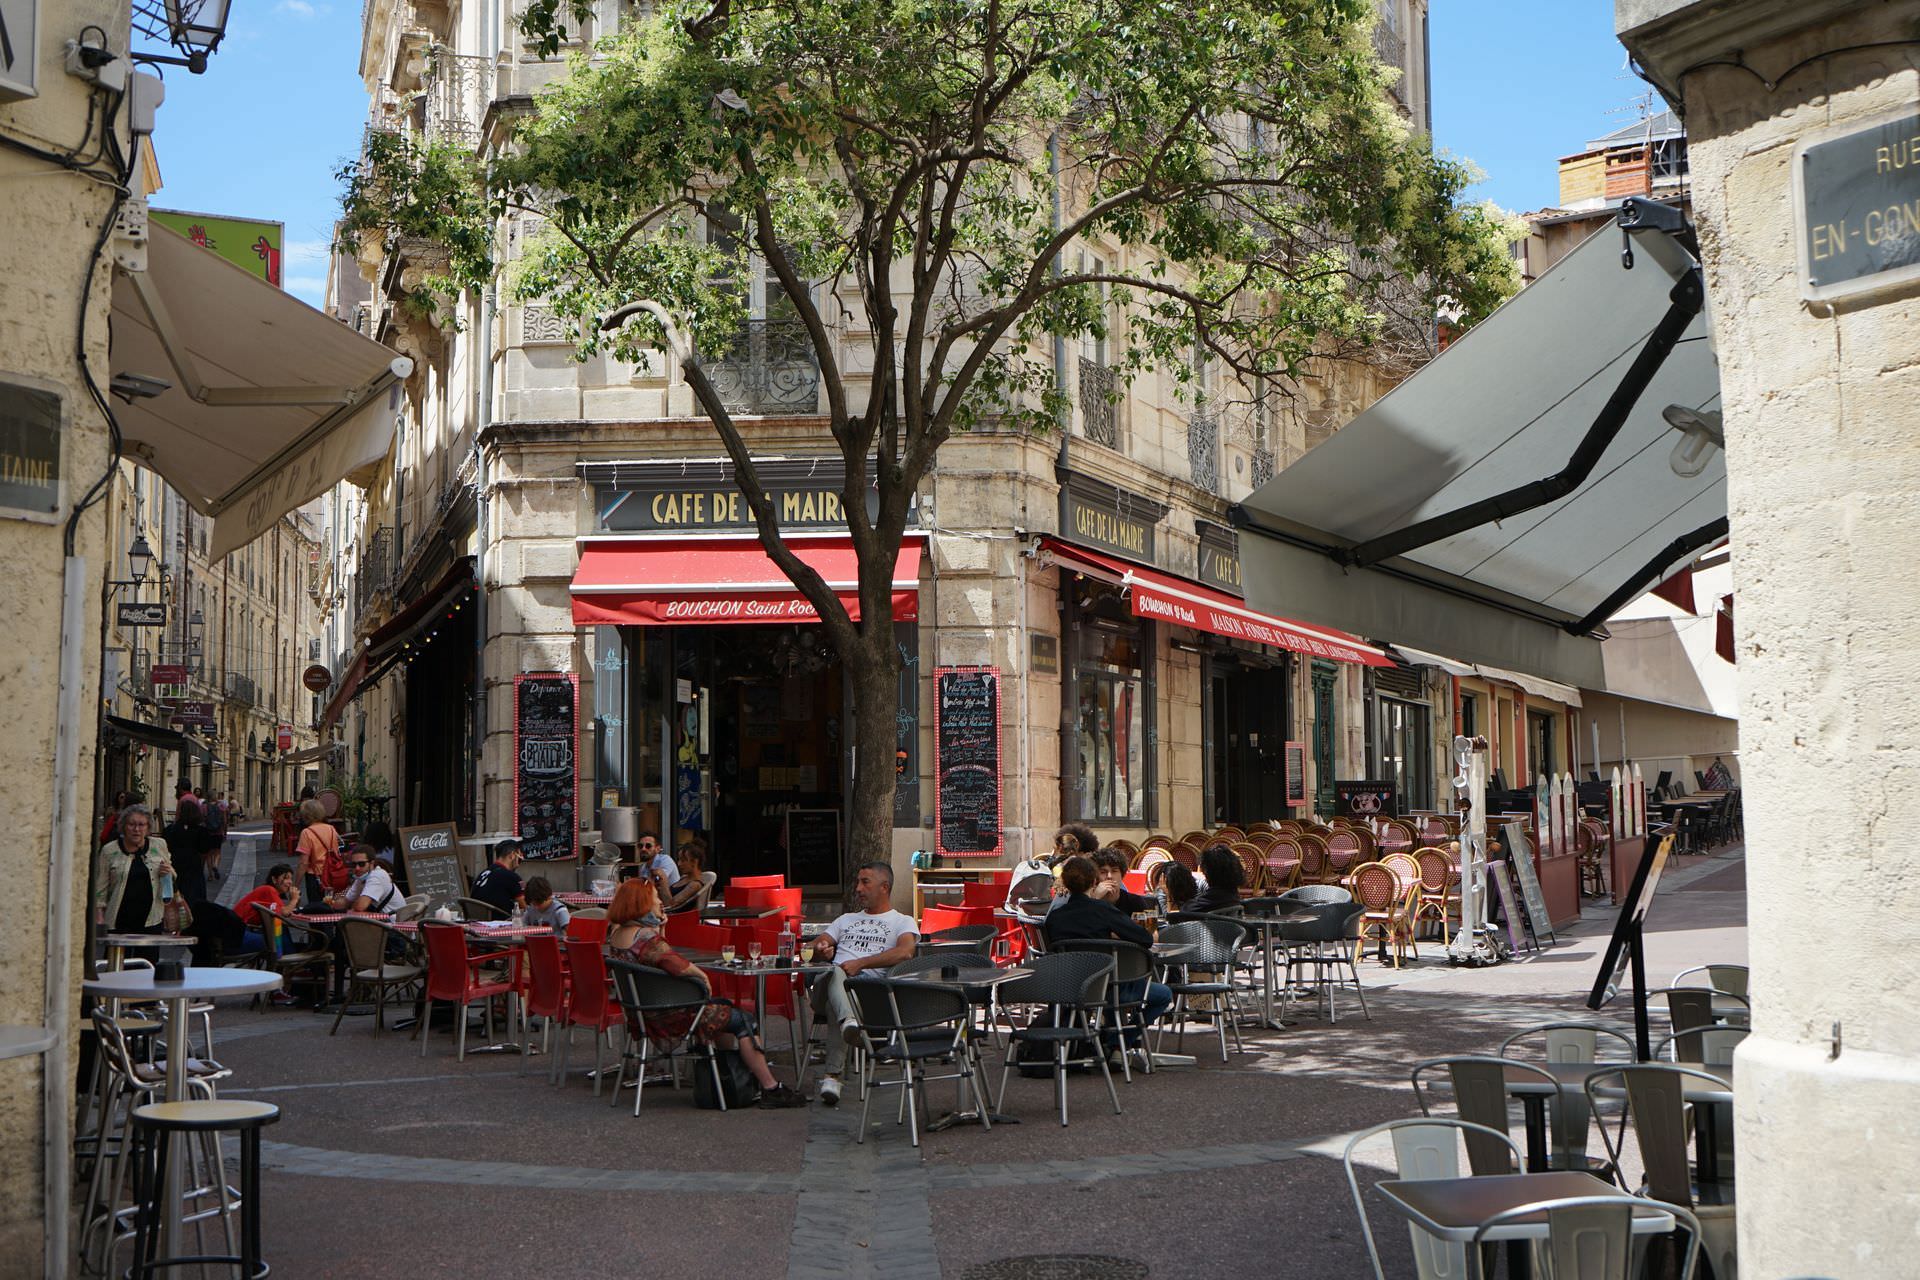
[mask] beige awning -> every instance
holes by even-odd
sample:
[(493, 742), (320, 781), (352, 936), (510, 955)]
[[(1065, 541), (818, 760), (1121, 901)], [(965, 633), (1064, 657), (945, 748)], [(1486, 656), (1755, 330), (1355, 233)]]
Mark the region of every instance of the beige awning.
[(114, 378), (166, 388), (115, 407), (128, 454), (154, 469), (197, 510), (215, 519), (209, 555), (216, 560), (268, 530), (279, 517), (323, 493), (339, 480), (384, 458), (392, 442), (400, 383), (413, 369), (410, 361), (157, 223), (151, 226), (145, 270), (115, 272), (110, 355)]

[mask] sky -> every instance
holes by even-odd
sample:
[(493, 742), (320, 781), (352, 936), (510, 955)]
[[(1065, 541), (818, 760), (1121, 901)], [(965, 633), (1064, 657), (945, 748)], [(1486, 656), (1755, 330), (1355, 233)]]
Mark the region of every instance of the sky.
[[(360, 6), (358, 0), (234, 0), (227, 38), (201, 77), (170, 67), (155, 143), (163, 182), (153, 206), (284, 222), (286, 228), (285, 285), (292, 293), (317, 306), (324, 296), (327, 245), (338, 204), (336, 170), (357, 152), (367, 101), (358, 73)], [(1477, 165), (1488, 177), (1468, 194), (1519, 213), (1553, 205), (1557, 197), (1556, 160), (1593, 138), (1633, 122), (1644, 84), (1625, 70), (1622, 50), (1612, 34), (1613, 0), (1541, 0), (1517, 12), (1512, 0), (1433, 0), (1430, 24), (1436, 145)]]

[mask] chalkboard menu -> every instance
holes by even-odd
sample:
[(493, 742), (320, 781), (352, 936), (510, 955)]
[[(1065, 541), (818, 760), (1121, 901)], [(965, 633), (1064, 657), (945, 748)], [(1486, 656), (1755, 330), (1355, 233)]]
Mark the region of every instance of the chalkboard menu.
[(1308, 803), (1305, 775), (1306, 769), (1306, 742), (1289, 741), (1284, 743), (1285, 802), (1288, 807), (1305, 807)]
[(522, 674), (515, 677), (514, 831), (528, 859), (552, 859), (576, 856), (577, 736), (577, 685), (572, 674)]
[(409, 894), (428, 894), (430, 910), (467, 893), (466, 881), (460, 865), (456, 831), (452, 824), (433, 824), (400, 828), (396, 856)]
[(1530, 926), (1536, 940), (1542, 940), (1552, 937), (1557, 942), (1541, 889), (1533, 860), (1534, 848), (1523, 824), (1510, 822), (1505, 826), (1508, 855), (1512, 865), (1514, 877), (1518, 883)]
[(841, 835), (839, 810), (831, 809), (792, 809), (785, 814), (786, 847), (788, 858), (787, 881), (794, 885), (839, 885), (841, 878)]
[(936, 852), (961, 858), (996, 857), (1002, 852), (1000, 766), (999, 671), (991, 667), (936, 667), (935, 790)]
[(1360, 818), (1392, 816), (1396, 812), (1397, 790), (1394, 782), (1380, 780), (1335, 780), (1335, 815)]

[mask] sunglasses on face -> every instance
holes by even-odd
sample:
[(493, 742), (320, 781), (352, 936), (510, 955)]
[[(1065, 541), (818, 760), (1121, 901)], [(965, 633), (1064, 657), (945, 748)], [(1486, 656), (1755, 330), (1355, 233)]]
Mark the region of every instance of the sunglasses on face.
[(350, 868), (357, 869), (364, 869), (371, 865), (368, 861), (363, 860), (359, 861), (354, 861), (349, 863)]

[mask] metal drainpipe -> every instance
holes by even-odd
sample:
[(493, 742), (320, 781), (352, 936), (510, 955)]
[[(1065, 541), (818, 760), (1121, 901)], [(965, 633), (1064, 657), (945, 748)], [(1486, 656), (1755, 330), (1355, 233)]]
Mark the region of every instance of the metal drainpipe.
[[(1070, 654), (1072, 640), (1068, 612), (1057, 607), (1059, 621), (1061, 658), (1061, 695), (1059, 772), (1061, 791), (1060, 818), (1065, 821), (1065, 801), (1071, 770), (1077, 762), (1077, 728), (1068, 728), (1069, 698), (1074, 692), (1074, 670)], [(1061, 397), (1062, 407), (1057, 425), (1060, 437), (1056, 457), (1056, 479), (1061, 479), (1070, 468), (1070, 417), (1064, 406), (1066, 391), (1066, 343), (1064, 335), (1056, 333), (1052, 342), (1056, 392)], [(1048, 146), (1049, 173), (1052, 190), (1051, 227), (1056, 236), (1064, 225), (1062, 192), (1060, 183), (1061, 153), (1059, 134), (1057, 130), (1050, 134)], [(1030, 774), (1027, 781), (1029, 854), (1032, 850), (1031, 778)], [(1050, 266), (1050, 273), (1058, 277), (1063, 271), (1060, 256), (1056, 254)]]
[(482, 291), (480, 330), (478, 336), (480, 370), (478, 403), (475, 414), (474, 450), (476, 502), (476, 544), (474, 609), (474, 703), (469, 747), (472, 757), (474, 796), (475, 833), (485, 830), (484, 751), (487, 712), (485, 655), (487, 636), (486, 550), (489, 533), (489, 505), (485, 455), (481, 446), (481, 436), (490, 424), (492, 384), (492, 330), (494, 310), (493, 285)]

